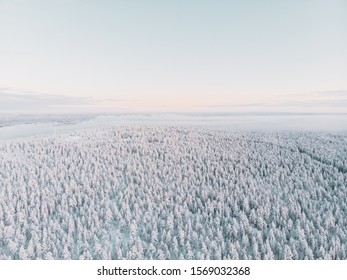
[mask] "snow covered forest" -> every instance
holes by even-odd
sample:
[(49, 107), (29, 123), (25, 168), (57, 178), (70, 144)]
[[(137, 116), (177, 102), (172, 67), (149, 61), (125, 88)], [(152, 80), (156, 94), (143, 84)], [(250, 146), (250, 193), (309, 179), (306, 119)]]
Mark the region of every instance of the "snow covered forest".
[(54, 135), (0, 141), (0, 259), (347, 259), (347, 137), (343, 134), (296, 132), (231, 132), (202, 129), (170, 127), (123, 127), (84, 130)]

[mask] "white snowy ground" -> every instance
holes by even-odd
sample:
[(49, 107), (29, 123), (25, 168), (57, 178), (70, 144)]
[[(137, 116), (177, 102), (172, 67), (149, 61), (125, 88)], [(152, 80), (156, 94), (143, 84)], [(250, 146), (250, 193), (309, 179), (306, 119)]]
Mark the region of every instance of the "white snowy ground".
[(111, 128), (92, 129), (9, 140), (0, 142), (0, 259), (206, 259), (347, 259), (347, 139), (345, 134), (334, 133), (284, 132), (234, 132), (178, 127), (145, 127), (120, 126)]

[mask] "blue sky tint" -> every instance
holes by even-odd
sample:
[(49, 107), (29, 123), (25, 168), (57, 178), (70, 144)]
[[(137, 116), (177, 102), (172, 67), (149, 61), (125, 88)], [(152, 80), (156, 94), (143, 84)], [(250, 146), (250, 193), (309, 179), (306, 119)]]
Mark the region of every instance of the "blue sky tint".
[[(0, 110), (41, 110), (123, 111), (279, 111), (346, 112), (347, 92), (347, 2), (342, 0), (288, 1), (131, 1), (78, 1), (0, 0)], [(29, 98), (40, 99), (40, 103), (28, 102)]]

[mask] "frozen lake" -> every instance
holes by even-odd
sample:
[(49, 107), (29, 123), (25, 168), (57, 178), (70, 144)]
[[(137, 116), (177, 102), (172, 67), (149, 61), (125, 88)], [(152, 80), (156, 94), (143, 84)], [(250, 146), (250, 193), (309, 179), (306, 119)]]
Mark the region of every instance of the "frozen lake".
[(3, 127), (0, 127), (0, 139), (10, 139), (41, 135), (51, 134), (82, 129), (127, 125), (162, 126), (178, 126), (205, 127), (211, 129), (229, 130), (282, 131), (304, 131), (347, 132), (347, 114), (314, 114), (310, 115), (280, 114), (151, 114), (127, 114), (94, 116), (90, 118), (77, 118), (73, 121), (66, 122), (56, 121), (51, 116), (49, 120), (36, 118), (35, 121), (31, 120), (25, 121), (21, 118), (22, 123), (14, 121), (6, 123), (6, 119), (0, 119)]

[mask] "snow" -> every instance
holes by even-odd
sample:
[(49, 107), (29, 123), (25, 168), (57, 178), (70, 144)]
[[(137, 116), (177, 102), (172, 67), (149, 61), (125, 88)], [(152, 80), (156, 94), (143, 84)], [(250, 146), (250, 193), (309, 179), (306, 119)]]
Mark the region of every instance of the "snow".
[(148, 126), (120, 125), (111, 127), (106, 121), (105, 127), (81, 129), (0, 142), (0, 259), (180, 259), (347, 259), (347, 151), (345, 134), (322, 132), (220, 131), (216, 129), (198, 128), (188, 128), (181, 126)]

